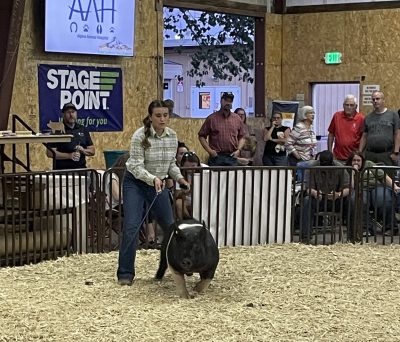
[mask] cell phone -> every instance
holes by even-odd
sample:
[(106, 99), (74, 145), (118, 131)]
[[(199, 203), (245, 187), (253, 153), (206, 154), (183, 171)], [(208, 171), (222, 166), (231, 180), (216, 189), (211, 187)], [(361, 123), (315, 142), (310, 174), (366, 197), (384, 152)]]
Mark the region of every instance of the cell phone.
[(180, 188), (184, 190), (187, 190), (188, 188), (189, 187), (185, 184), (180, 184)]

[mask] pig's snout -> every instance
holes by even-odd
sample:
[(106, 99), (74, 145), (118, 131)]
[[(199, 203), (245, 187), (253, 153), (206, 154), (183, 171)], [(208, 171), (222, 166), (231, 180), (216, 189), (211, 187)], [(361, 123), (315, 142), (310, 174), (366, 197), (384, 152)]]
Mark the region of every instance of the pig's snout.
[(193, 264), (191, 260), (188, 258), (184, 258), (181, 262), (181, 267), (186, 270), (190, 270)]

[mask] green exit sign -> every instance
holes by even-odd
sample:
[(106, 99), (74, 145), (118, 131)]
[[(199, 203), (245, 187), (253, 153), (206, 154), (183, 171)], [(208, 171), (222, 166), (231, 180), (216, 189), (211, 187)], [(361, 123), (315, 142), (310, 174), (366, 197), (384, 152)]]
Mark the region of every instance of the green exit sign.
[(342, 63), (341, 58), (342, 58), (342, 54), (339, 52), (327, 52), (324, 57), (325, 63), (326, 64), (338, 64)]

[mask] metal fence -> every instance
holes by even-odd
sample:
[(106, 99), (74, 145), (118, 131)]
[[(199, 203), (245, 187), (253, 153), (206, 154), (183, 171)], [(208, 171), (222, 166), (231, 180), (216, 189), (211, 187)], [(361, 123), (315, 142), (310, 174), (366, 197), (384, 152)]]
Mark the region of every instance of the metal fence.
[[(399, 225), (397, 220), (399, 208), (395, 184), (390, 181), (399, 170), (393, 167), (374, 167), (358, 172), (346, 167), (325, 168), (321, 167), (303, 168), (273, 167), (243, 167), (231, 168), (216, 167), (208, 168), (183, 169), (184, 174), (192, 184), (190, 192), (182, 191), (175, 185), (171, 192), (171, 199), (176, 217), (188, 216), (204, 221), (219, 245), (255, 245), (259, 244), (299, 242), (315, 244), (329, 244), (339, 242), (373, 242), (381, 244), (399, 243)], [(1, 265), (20, 265), (77, 253), (95, 253), (117, 250), (120, 242), (123, 220), (122, 169), (110, 169), (102, 173), (92, 170), (74, 170), (9, 174), (0, 174), (0, 261)], [(149, 234), (144, 224), (139, 242), (143, 248), (149, 248)], [(157, 229), (158, 239), (162, 240), (162, 230)], [(336, 191), (329, 193), (333, 185)]]

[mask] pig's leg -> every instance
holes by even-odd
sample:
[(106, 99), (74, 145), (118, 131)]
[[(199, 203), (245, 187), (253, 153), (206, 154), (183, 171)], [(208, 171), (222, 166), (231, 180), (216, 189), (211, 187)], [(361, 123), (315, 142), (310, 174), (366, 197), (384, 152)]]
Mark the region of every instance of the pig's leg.
[(163, 277), (168, 266), (167, 262), (166, 251), (166, 247), (164, 242), (163, 242), (160, 253), (160, 258), (159, 267), (155, 277), (156, 280), (161, 280)]
[(199, 293), (204, 292), (208, 287), (211, 282), (212, 279), (201, 279), (196, 285), (193, 289), (195, 291)]
[(201, 280), (196, 284), (193, 290), (199, 293), (203, 292), (207, 289), (213, 278), (216, 270), (216, 266), (204, 272), (201, 272), (200, 275)]
[(177, 287), (177, 290), (178, 294), (181, 298), (185, 298), (187, 299), (191, 298), (187, 290), (185, 281), (184, 274), (178, 272), (169, 265), (170, 270), (173, 278)]
[(161, 280), (163, 277), (168, 267), (167, 257), (168, 249), (168, 245), (170, 238), (171, 233), (170, 229), (164, 229), (164, 235), (161, 247), (160, 254), (160, 258), (159, 267), (155, 277), (156, 280)]

